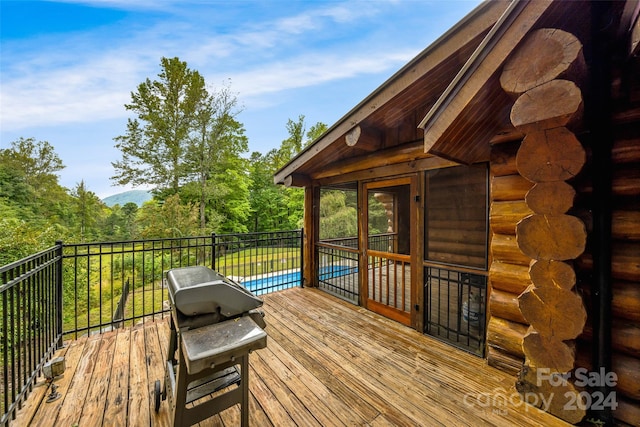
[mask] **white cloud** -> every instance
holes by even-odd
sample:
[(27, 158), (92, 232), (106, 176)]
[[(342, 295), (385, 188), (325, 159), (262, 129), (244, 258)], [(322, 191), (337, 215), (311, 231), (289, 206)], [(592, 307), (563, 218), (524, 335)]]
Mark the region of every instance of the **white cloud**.
[[(23, 43), (5, 46), (12, 60), (7, 64), (3, 61), (0, 113), (4, 130), (17, 130), (37, 124), (43, 126), (128, 116), (123, 104), (130, 102), (130, 93), (147, 77), (153, 79), (159, 71), (160, 56), (178, 56), (203, 74), (209, 83), (214, 85), (231, 78), (233, 91), (238, 93), (241, 100), (257, 105), (269, 105), (260, 96), (272, 97), (280, 91), (321, 84), (333, 80), (390, 70), (409, 59), (415, 52), (398, 52), (369, 47), (368, 51), (356, 49), (334, 47), (328, 50), (313, 46), (313, 38), (332, 25), (359, 19), (362, 15), (372, 13), (372, 9), (338, 6), (315, 9), (271, 22), (251, 23), (252, 31), (239, 27), (236, 32), (222, 35), (203, 32), (185, 22), (158, 22), (147, 28), (118, 33), (119, 29), (105, 30), (40, 41), (57, 47), (46, 52), (30, 53)], [(302, 55), (287, 52), (287, 44), (308, 44)], [(87, 4), (114, 5), (112, 1), (78, 2)]]
[[(373, 74), (395, 69), (399, 64), (403, 64), (415, 54), (412, 50), (402, 52), (388, 52), (383, 55), (371, 55), (367, 53), (362, 53), (351, 56), (331, 55), (305, 55), (286, 61), (267, 64), (263, 67), (249, 70), (234, 75), (232, 81), (233, 88), (241, 93), (243, 98), (254, 98), (264, 96), (273, 97), (273, 93), (298, 88), (319, 85), (334, 80), (351, 78), (360, 75)], [(206, 76), (209, 82), (222, 76)]]

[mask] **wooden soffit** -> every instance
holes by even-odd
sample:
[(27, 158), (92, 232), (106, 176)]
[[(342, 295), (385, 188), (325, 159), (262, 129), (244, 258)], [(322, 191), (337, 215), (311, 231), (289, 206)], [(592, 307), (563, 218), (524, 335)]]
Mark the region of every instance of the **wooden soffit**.
[[(331, 127), (320, 137), (302, 151), (287, 164), (274, 174), (274, 183), (295, 186), (305, 186), (320, 176), (327, 177), (328, 170), (340, 173), (340, 169), (331, 166), (352, 164), (358, 167), (358, 158), (367, 159), (404, 145), (408, 146), (417, 141), (422, 141), (422, 131), (418, 124), (498, 20), (510, 3), (504, 0), (488, 0), (479, 6), (402, 68)], [(417, 147), (419, 157), (427, 157), (421, 147)]]
[(551, 0), (541, 0), (527, 1), (513, 0), (509, 6), (473, 54), (419, 125), (424, 131), (424, 148), (425, 152), (465, 164), (470, 164), (487, 158), (490, 146), (488, 141), (495, 135), (510, 129), (509, 110), (513, 101), (501, 90), (499, 82), (499, 71), (509, 55), (532, 28), (536, 27), (555, 2)]

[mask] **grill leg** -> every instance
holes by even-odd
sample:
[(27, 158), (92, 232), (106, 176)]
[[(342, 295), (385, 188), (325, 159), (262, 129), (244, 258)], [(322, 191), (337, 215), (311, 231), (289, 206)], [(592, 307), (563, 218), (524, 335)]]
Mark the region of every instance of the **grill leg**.
[[(184, 362), (184, 359), (181, 354), (177, 375), (174, 393), (173, 408), (173, 427), (181, 427), (185, 418), (186, 403), (188, 380), (188, 376), (186, 366)], [(188, 419), (186, 425), (191, 425)]]
[(240, 386), (242, 387), (242, 400), (240, 405), (241, 413), (241, 427), (249, 427), (249, 364), (248, 362), (249, 358), (249, 354), (247, 354), (242, 357), (241, 368), (241, 382)]

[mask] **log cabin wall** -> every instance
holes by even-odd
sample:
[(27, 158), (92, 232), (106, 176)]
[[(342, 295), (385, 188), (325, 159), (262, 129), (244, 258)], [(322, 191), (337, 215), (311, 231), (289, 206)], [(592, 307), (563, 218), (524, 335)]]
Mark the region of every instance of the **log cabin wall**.
[[(636, 58), (626, 64), (629, 68), (617, 70), (617, 76), (612, 83), (614, 102), (612, 164), (613, 174), (611, 207), (612, 211), (612, 310), (612, 370), (617, 376), (616, 392), (618, 408), (612, 413), (618, 421), (640, 427), (640, 61)], [(574, 185), (577, 191), (575, 214), (583, 218), (590, 234), (593, 229), (591, 214), (593, 204), (602, 202), (594, 199), (590, 172), (593, 159), (588, 149), (588, 162), (584, 173), (579, 176)], [(585, 300), (586, 307), (591, 307), (591, 286), (594, 279), (593, 246), (588, 242), (585, 253), (576, 260), (577, 285)], [(578, 341), (576, 365), (591, 370), (592, 326), (589, 318), (586, 327)], [(589, 148), (588, 136), (584, 135), (585, 146)]]
[(489, 302), (489, 320), (487, 332), (487, 354), (488, 364), (517, 376), (521, 369), (525, 358), (522, 348), (522, 342), (529, 325), (520, 312), (517, 298), (531, 283), (528, 270), (531, 259), (523, 254), (518, 247), (516, 240), (516, 224), (525, 217), (533, 213), (525, 201), (525, 196), (533, 184), (518, 174), (516, 166), (516, 155), (521, 142), (521, 137), (516, 139), (501, 141), (492, 145), (490, 164), (491, 180), (489, 224), (491, 235), (490, 245), (491, 263), (489, 269), (490, 297)]
[[(640, 425), (640, 65), (637, 56), (624, 64), (625, 69), (618, 69), (612, 83), (614, 98), (612, 169), (613, 177), (611, 203), (594, 199), (593, 193), (590, 145), (588, 126), (578, 136), (587, 153), (587, 164), (576, 178), (568, 181), (577, 192), (573, 208), (568, 213), (582, 219), (587, 227), (587, 243), (584, 253), (570, 263), (577, 277), (577, 288), (583, 298), (587, 314), (587, 323), (575, 346), (575, 368), (584, 368), (592, 372), (591, 288), (594, 281), (593, 258), (593, 230), (591, 212), (596, 204), (609, 204), (612, 211), (612, 305), (613, 321), (611, 329), (612, 343), (612, 370), (616, 375), (614, 410), (613, 414), (617, 421), (632, 425)], [(517, 297), (533, 284), (529, 272), (530, 259), (519, 250), (516, 240), (516, 223), (533, 213), (525, 201), (525, 196), (534, 184), (521, 177), (516, 166), (516, 155), (522, 144), (522, 137), (516, 134), (494, 138), (491, 154), (491, 196), (490, 219), (492, 260), (489, 272), (491, 289), (487, 340), (488, 346), (488, 363), (517, 376), (526, 362), (523, 348), (524, 336), (532, 329), (521, 312)]]

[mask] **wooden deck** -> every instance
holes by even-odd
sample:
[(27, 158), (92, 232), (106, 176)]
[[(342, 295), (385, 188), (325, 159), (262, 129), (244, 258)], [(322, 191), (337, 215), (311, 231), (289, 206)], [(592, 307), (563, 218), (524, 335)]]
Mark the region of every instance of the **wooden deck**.
[[(486, 365), (484, 360), (463, 352), (378, 315), (314, 289), (296, 288), (264, 296), (268, 338), (268, 347), (251, 354), (250, 361), (250, 422), (256, 426), (391, 426), (515, 426), (558, 426), (567, 424), (535, 408), (521, 404), (514, 388), (514, 379)], [(143, 426), (170, 425), (168, 401), (162, 402), (159, 414), (154, 413), (152, 393), (154, 380), (162, 378), (169, 328), (166, 319), (70, 342), (60, 353), (66, 354), (66, 370), (64, 376), (56, 380), (61, 398), (51, 403), (45, 403), (46, 385), (36, 386), (12, 425), (27, 426)], [(201, 423), (207, 426), (233, 426), (239, 424), (239, 409), (237, 405)]]

